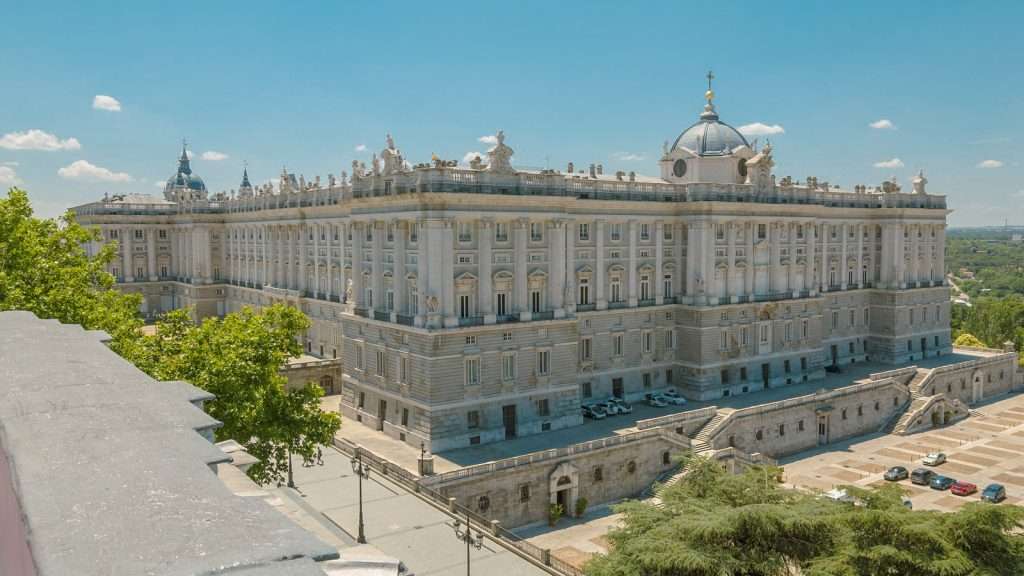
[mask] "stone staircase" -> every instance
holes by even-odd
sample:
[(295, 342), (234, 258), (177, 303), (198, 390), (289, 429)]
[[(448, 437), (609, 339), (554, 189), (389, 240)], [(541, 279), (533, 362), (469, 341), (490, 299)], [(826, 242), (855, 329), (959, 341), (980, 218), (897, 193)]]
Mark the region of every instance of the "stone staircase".
[(912, 400), (915, 400), (923, 396), (923, 388), (925, 384), (932, 372), (931, 370), (918, 368), (916, 375), (913, 378), (908, 385), (908, 389), (911, 395)]
[(721, 409), (709, 422), (704, 425), (692, 439), (692, 451), (696, 454), (702, 454), (712, 450), (712, 443), (713, 437), (723, 423), (733, 411), (726, 409)]
[(924, 408), (929, 404), (932, 397), (920, 397), (913, 398), (908, 408), (897, 421), (892, 430), (892, 434), (905, 435), (910, 426)]

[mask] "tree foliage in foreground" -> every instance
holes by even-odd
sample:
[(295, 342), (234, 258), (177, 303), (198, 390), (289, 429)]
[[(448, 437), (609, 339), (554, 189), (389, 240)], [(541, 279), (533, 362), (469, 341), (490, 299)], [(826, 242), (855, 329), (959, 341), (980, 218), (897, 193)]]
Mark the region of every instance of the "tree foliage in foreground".
[(727, 474), (718, 464), (701, 457), (686, 457), (691, 470), (684, 480), (661, 491), (662, 509), (643, 502), (628, 502), (617, 507), (624, 515), (624, 526), (609, 533), (610, 554), (595, 557), (585, 566), (588, 576), (955, 576), (1006, 576), (1024, 574), (1024, 509), (1004, 504), (967, 503), (957, 512), (912, 511), (902, 506), (902, 488), (893, 484), (876, 489), (846, 487), (864, 506), (835, 502), (807, 493), (783, 488), (771, 480), (779, 469), (754, 467), (738, 475)]
[(221, 319), (208, 318), (198, 325), (192, 323), (187, 310), (177, 310), (166, 315), (157, 323), (155, 335), (142, 338), (126, 350), (126, 357), (154, 378), (161, 380), (185, 380), (215, 395), (216, 399), (206, 404), (207, 413), (225, 424), (217, 432), (218, 439), (234, 438), (261, 461), (249, 469), (249, 475), (260, 483), (283, 482), (288, 470), (290, 452), (309, 464), (314, 460), (319, 446), (329, 445), (340, 424), (340, 416), (320, 410), (321, 388), (313, 382), (298, 390), (286, 391), (286, 378), (279, 373), (279, 368), (291, 357), (301, 354), (301, 347), (296, 337), (310, 325), (302, 311), (283, 305), (274, 305), (257, 313), (246, 307)]
[(34, 217), (27, 193), (12, 187), (5, 198), (0, 198), (0, 310), (28, 310), (43, 318), (55, 318), (64, 323), (79, 324), (88, 329), (104, 330), (113, 337), (112, 347), (118, 352), (123, 343), (136, 337), (142, 322), (137, 312), (140, 302), (139, 295), (126, 295), (112, 289), (116, 280), (106, 271), (106, 267), (117, 255), (117, 243), (105, 244), (96, 255), (90, 257), (84, 248), (88, 242), (100, 240), (99, 230), (86, 228), (77, 223), (71, 211), (57, 220)]
[(98, 229), (87, 229), (76, 222), (71, 211), (57, 220), (34, 218), (26, 192), (11, 188), (6, 198), (0, 198), (0, 310), (29, 310), (41, 318), (54, 318), (61, 322), (106, 331), (112, 336), (111, 348), (157, 380), (185, 380), (217, 396), (205, 406), (210, 414), (224, 424), (217, 432), (217, 439), (233, 438), (261, 461), (249, 469), (250, 476), (260, 483), (281, 482), (287, 473), (290, 452), (310, 463), (320, 445), (329, 444), (341, 423), (338, 414), (321, 412), (319, 400), (324, 391), (311, 382), (299, 390), (285, 391), (286, 379), (277, 372), (289, 357), (302, 353), (296, 337), (308, 327), (308, 319), (296, 309), (275, 305), (258, 314), (248, 309), (196, 325), (190, 321), (187, 311), (174, 311), (159, 321), (154, 337), (142, 334), (138, 295), (125, 295), (114, 289), (115, 280), (105, 269), (118, 255), (116, 243), (104, 244), (97, 254), (89, 257), (84, 247), (87, 242), (101, 240)]

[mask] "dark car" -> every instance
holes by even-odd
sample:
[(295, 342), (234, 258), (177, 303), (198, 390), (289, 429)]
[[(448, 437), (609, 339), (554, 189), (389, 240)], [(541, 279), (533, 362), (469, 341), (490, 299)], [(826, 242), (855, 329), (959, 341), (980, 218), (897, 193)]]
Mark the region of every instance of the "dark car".
[(993, 483), (986, 486), (981, 495), (981, 500), (995, 503), (1000, 502), (1006, 498), (1006, 492), (1004, 486)]
[(931, 470), (922, 468), (917, 468), (911, 473), (910, 478), (912, 483), (918, 485), (928, 485), (936, 473)]
[(939, 490), (947, 490), (956, 483), (956, 479), (941, 475), (936, 475), (930, 480), (929, 485), (932, 489)]
[(909, 476), (909, 471), (905, 467), (899, 466), (895, 466), (886, 471), (884, 475), (884, 479), (890, 481), (897, 481), (907, 479)]

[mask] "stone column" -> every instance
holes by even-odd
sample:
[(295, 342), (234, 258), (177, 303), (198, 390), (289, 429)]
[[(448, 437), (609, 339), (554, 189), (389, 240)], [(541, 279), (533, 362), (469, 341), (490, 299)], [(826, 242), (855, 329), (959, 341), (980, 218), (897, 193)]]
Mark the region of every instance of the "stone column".
[(829, 288), (830, 283), (829, 280), (828, 244), (829, 238), (829, 233), (828, 224), (822, 222), (821, 229), (822, 242), (821, 261), (821, 265), (819, 273), (820, 279), (820, 292), (826, 292)]
[(442, 303), (445, 327), (458, 327), (458, 318), (455, 303), (454, 278), (454, 263), (455, 229), (456, 225), (454, 219), (444, 219), (439, 230), (439, 251), (435, 252), (431, 249), (433, 254), (440, 253), (441, 259)]
[(351, 222), (350, 225), (352, 229), (351, 276), (352, 286), (352, 296), (355, 308), (365, 308), (365, 298), (363, 282), (364, 281), (363, 268), (363, 261), (365, 234), (364, 227), (366, 224), (362, 222)]
[(548, 247), (548, 300), (549, 308), (555, 311), (556, 316), (561, 318), (564, 314), (563, 301), (565, 285), (565, 260), (566, 236), (574, 233), (572, 224), (568, 220), (556, 219), (549, 222), (547, 243)]
[(655, 224), (655, 276), (653, 280), (654, 284), (654, 293), (656, 306), (664, 303), (664, 296), (665, 298), (663, 283), (663, 246), (664, 222), (659, 220)]
[(386, 227), (384, 221), (372, 221), (373, 231), (373, 241), (371, 247), (371, 256), (372, 260), (371, 279), (373, 291), (372, 309), (376, 310), (386, 310), (386, 291), (384, 287), (383, 245), (386, 235)]
[(685, 278), (685, 291), (687, 298), (687, 303), (694, 304), (693, 299), (696, 293), (697, 281), (700, 272), (699, 267), (699, 261), (697, 255), (697, 246), (699, 245), (698, 230), (692, 221), (686, 222), (686, 232), (687, 236), (686, 249), (687, 250), (684, 274)]
[(286, 226), (288, 243), (287, 246), (287, 260), (286, 264), (287, 276), (287, 288), (290, 290), (299, 290), (299, 285), (296, 275), (296, 253), (298, 245), (297, 237), (300, 234), (299, 227), (294, 225)]
[(528, 293), (527, 242), (527, 236), (530, 224), (528, 219), (523, 218), (516, 220), (514, 230), (514, 287), (514, 310), (520, 314), (520, 319), (525, 321), (531, 318), (530, 309), (528, 305)]
[(121, 230), (122, 240), (122, 253), (123, 271), (122, 276), (125, 282), (134, 282), (134, 274), (132, 258), (132, 236), (133, 230), (129, 228), (125, 228)]
[(815, 281), (816, 275), (815, 269), (816, 255), (816, 227), (813, 221), (804, 224), (804, 237), (806, 249), (804, 272), (804, 289), (812, 293), (816, 292), (817, 284)]
[(726, 293), (728, 302), (734, 302), (737, 291), (736, 288), (736, 281), (734, 276), (736, 267), (736, 255), (735, 251), (736, 237), (736, 221), (729, 221), (723, 224), (726, 226), (727, 242), (727, 271), (725, 280), (726, 284)]
[(344, 302), (347, 288), (347, 277), (345, 271), (345, 253), (347, 238), (347, 229), (345, 223), (338, 223), (339, 246), (338, 267), (338, 285), (337, 290), (339, 297), (339, 302)]
[(863, 270), (864, 266), (863, 252), (864, 242), (864, 225), (859, 223), (856, 227), (857, 241), (857, 252), (855, 277), (858, 288), (864, 288), (865, 279)]
[(394, 224), (395, 233), (393, 255), (393, 275), (394, 309), (392, 313), (392, 320), (397, 322), (397, 315), (405, 313), (407, 297), (406, 249), (408, 222), (403, 220), (396, 220)]
[(768, 291), (770, 295), (779, 292), (781, 266), (780, 262), (781, 254), (781, 240), (780, 236), (779, 223), (771, 220), (768, 224), (769, 258), (769, 272)]
[(895, 237), (894, 245), (896, 269), (896, 288), (901, 289), (906, 288), (907, 277), (905, 233), (909, 237), (909, 233), (903, 223), (896, 224), (894, 233)]
[(789, 263), (788, 268), (787, 291), (791, 293), (793, 298), (799, 297), (799, 292), (800, 288), (797, 284), (797, 263), (798, 257), (797, 234), (797, 224), (790, 221), (787, 225), (789, 240)]
[(708, 304), (717, 303), (715, 276), (716, 253), (715, 251), (716, 247), (715, 234), (712, 223), (703, 221), (700, 225), (700, 234), (701, 238), (700, 247), (701, 273), (704, 280), (704, 286), (705, 296), (702, 304)]
[(935, 265), (936, 273), (944, 286), (946, 282), (945, 279), (946, 278), (944, 265), (945, 251), (945, 234), (946, 224), (937, 224), (936, 229), (935, 245), (936, 261)]
[(155, 281), (158, 279), (158, 275), (156, 257), (156, 243), (157, 229), (151, 227), (145, 230), (147, 245), (147, 258), (148, 276), (150, 281)]
[(910, 245), (910, 277), (907, 282), (916, 283), (920, 281), (920, 224), (909, 225)]
[(627, 281), (628, 307), (636, 307), (638, 304), (637, 269), (638, 224), (634, 219), (628, 222), (628, 279)]
[(565, 242), (565, 246), (563, 250), (563, 261), (562, 265), (563, 275), (563, 306), (565, 314), (574, 313), (576, 309), (576, 278), (575, 259), (576, 253), (575, 246), (577, 234), (574, 220), (569, 220), (566, 225)]
[(298, 279), (298, 289), (304, 298), (309, 290), (308, 282), (307, 263), (308, 237), (308, 232), (307, 225), (303, 224), (297, 225), (298, 233), (298, 241), (299, 255), (298, 260), (299, 264)]
[(607, 302), (605, 294), (605, 286), (607, 279), (607, 272), (605, 262), (605, 236), (606, 220), (598, 220), (595, 222), (596, 234), (596, 268), (593, 275), (595, 290), (595, 297), (596, 309), (603, 310), (607, 308)]
[(314, 286), (313, 290), (314, 298), (320, 298), (320, 253), (319, 249), (320, 245), (320, 239), (321, 225), (315, 222), (312, 226), (314, 238), (313, 248), (314, 280)]
[(745, 235), (746, 243), (745, 252), (746, 256), (745, 283), (746, 294), (749, 301), (753, 301), (756, 291), (755, 281), (756, 271), (754, 247), (754, 237), (756, 233), (757, 224), (753, 221), (749, 221), (745, 223)]
[[(684, 295), (686, 284), (686, 270), (683, 258), (683, 250), (684, 230), (682, 224), (672, 223), (675, 228), (674, 239), (674, 248), (675, 268), (673, 285), (677, 295)], [(683, 299), (678, 297), (677, 303), (682, 303)]]
[(849, 224), (843, 223), (840, 228), (840, 233), (842, 236), (841, 247), (840, 270), (840, 284), (842, 290), (846, 290), (848, 285), (848, 266), (847, 257)]

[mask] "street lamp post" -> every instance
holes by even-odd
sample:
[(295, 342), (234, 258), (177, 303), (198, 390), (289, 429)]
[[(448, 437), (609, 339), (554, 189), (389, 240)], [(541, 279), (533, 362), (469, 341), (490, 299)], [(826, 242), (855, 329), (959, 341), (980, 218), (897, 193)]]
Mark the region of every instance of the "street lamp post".
[(475, 547), (478, 550), (482, 548), (484, 537), (482, 533), (478, 531), (474, 538), (471, 534), (471, 526), (468, 512), (466, 513), (465, 531), (462, 528), (462, 524), (460, 520), (456, 519), (453, 526), (456, 537), (460, 540), (466, 542), (467, 576), (470, 576), (470, 557), (471, 547)]
[(351, 461), (353, 472), (359, 477), (359, 486), (358, 490), (359, 498), (359, 510), (358, 533), (357, 543), (366, 544), (364, 525), (362, 488), (362, 482), (364, 478), (369, 478), (370, 468), (362, 463), (361, 454), (361, 450), (357, 447), (356, 455)]

